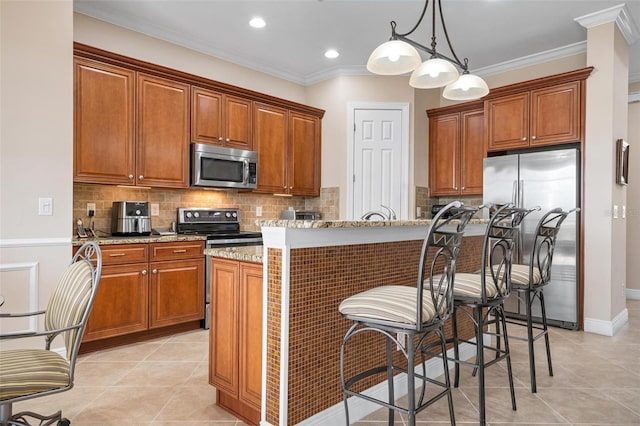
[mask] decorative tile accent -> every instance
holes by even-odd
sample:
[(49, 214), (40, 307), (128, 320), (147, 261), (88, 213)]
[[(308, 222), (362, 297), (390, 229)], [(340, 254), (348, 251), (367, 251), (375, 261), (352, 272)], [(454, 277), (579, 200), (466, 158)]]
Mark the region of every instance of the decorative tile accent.
[(281, 312), (282, 308), (281, 304), (282, 296), (282, 251), (279, 249), (268, 248), (268, 262), (267, 281), (268, 285), (267, 298), (267, 345), (266, 349), (267, 357), (267, 367), (266, 376), (267, 384), (266, 407), (266, 421), (270, 424), (275, 425), (279, 424), (280, 381), (281, 339)]

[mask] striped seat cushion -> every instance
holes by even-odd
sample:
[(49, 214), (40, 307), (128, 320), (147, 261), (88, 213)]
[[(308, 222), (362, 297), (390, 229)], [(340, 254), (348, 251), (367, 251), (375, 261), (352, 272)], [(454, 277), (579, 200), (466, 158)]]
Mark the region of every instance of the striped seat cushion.
[(28, 395), (68, 386), (69, 382), (69, 362), (57, 353), (48, 350), (34, 349), (17, 349), (13, 350), (0, 351), (0, 401), (19, 396)]
[[(520, 285), (525, 286), (529, 286), (529, 265), (521, 264), (512, 264), (511, 279), (512, 284)], [(534, 266), (533, 271), (533, 285), (539, 285), (542, 281), (540, 272), (538, 268)]]
[[(353, 317), (359, 317), (416, 325), (417, 311), (416, 303), (417, 291), (415, 287), (394, 285), (378, 287), (359, 293), (346, 299), (340, 304), (339, 309), (341, 314)], [(423, 324), (433, 321), (435, 311), (430, 292), (426, 287), (423, 292), (422, 317)]]
[[(456, 273), (455, 278), (454, 287), (453, 291), (454, 297), (477, 298), (481, 298), (482, 279), (480, 274), (464, 273)], [(485, 292), (487, 298), (495, 298), (497, 294), (496, 287), (492, 278), (491, 277), (491, 272), (487, 270), (486, 274), (487, 276), (485, 280)], [(500, 286), (501, 282), (498, 283)]]

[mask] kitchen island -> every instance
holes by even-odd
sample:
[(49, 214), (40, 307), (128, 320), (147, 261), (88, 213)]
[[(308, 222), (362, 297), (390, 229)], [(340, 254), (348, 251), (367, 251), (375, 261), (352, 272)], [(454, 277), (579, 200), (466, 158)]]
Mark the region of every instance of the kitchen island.
[[(264, 251), (262, 366), (261, 425), (330, 424), (344, 422), (339, 363), (340, 343), (351, 322), (342, 318), (338, 311), (338, 304), (347, 297), (370, 288), (387, 284), (416, 285), (421, 246), (431, 220), (395, 221), (307, 221), (259, 220), (263, 235)], [(458, 260), (458, 271), (472, 272), (478, 269), (486, 221), (473, 219), (468, 226)], [(380, 364), (383, 359), (383, 343), (368, 336), (353, 343), (359, 348), (347, 353), (345, 363), (347, 374), (356, 366)], [(473, 336), (472, 326), (461, 318), (458, 330), (466, 336)], [(352, 420), (367, 414), (368, 407), (353, 405)], [(375, 389), (377, 382), (369, 381), (364, 387)]]

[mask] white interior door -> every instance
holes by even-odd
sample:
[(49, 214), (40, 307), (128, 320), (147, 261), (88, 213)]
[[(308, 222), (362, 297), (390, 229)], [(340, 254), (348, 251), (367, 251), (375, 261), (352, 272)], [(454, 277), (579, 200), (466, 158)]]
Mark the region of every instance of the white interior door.
[(405, 151), (407, 151), (408, 139), (404, 128), (406, 111), (402, 108), (385, 109), (363, 108), (353, 108), (352, 190), (350, 199), (351, 203), (351, 219), (358, 219), (365, 213), (371, 211), (387, 211), (381, 205), (388, 206), (395, 211), (398, 219), (406, 217), (407, 211), (406, 200), (407, 196), (408, 170)]

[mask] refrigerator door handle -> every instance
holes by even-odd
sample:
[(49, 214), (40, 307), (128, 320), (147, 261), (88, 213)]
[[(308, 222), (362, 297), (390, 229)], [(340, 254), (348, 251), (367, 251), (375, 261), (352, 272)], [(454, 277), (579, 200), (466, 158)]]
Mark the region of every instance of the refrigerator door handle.
[(518, 188), (519, 192), (518, 208), (519, 207), (524, 208), (524, 185), (525, 181), (524, 180), (520, 180)]
[(518, 181), (516, 180), (513, 181), (512, 190), (512, 196), (511, 201), (514, 205), (518, 206)]

